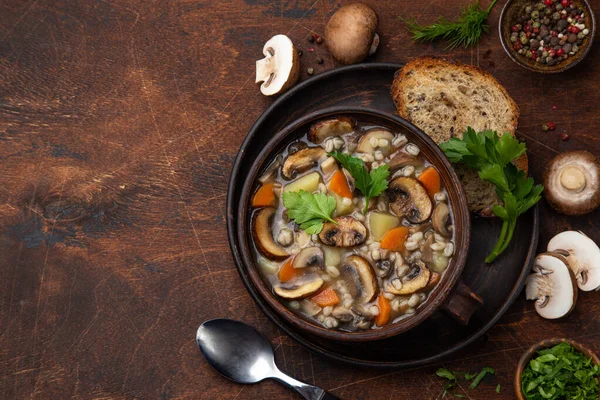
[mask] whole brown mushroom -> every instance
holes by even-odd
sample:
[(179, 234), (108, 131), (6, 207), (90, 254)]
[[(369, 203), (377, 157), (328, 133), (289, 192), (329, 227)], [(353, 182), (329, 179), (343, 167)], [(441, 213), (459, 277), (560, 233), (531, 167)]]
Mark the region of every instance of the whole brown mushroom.
[(325, 30), (325, 42), (329, 51), (336, 60), (342, 64), (352, 64), (361, 62), (369, 55), (375, 52), (379, 42), (379, 37), (376, 32), (378, 24), (378, 17), (374, 10), (368, 6), (362, 3), (353, 3), (344, 6), (337, 10), (327, 23)]
[(544, 191), (546, 200), (555, 210), (568, 215), (581, 215), (591, 212), (600, 206), (600, 163), (594, 155), (586, 151), (571, 151), (562, 153), (550, 161), (544, 174)]

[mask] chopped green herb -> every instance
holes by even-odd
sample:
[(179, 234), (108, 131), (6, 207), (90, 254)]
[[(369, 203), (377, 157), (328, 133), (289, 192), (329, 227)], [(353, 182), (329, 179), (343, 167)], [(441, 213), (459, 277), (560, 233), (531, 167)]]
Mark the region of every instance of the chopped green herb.
[(414, 41), (427, 42), (439, 39), (445, 39), (449, 41), (447, 49), (452, 49), (459, 46), (467, 47), (476, 44), (483, 33), (487, 33), (489, 29), (486, 20), (492, 8), (495, 4), (497, 0), (493, 0), (487, 9), (481, 9), (478, 0), (468, 5), (463, 9), (459, 18), (451, 21), (441, 17), (434, 23), (430, 25), (420, 25), (414, 18), (402, 19), (406, 23), (409, 30), (412, 33)]
[(501, 391), (501, 386), (499, 383), (496, 388), (496, 393), (500, 393)]
[(465, 372), (464, 376), (466, 380), (470, 380), (474, 378), (474, 377), (478, 375), (475, 373), (470, 373), (470, 371), (466, 371), (468, 372)]
[(301, 189), (299, 192), (286, 192), (282, 195), (284, 206), (287, 208), (288, 216), (301, 226), (299, 227), (310, 234), (319, 234), (323, 228), (323, 221), (335, 222), (331, 217), (336, 207), (336, 202), (334, 197), (318, 193), (313, 194)]
[(454, 138), (440, 145), (448, 158), (454, 163), (464, 163), (467, 167), (477, 170), (480, 178), (495, 185), (497, 194), (504, 204), (494, 206), (493, 211), (495, 215), (502, 219), (503, 223), (499, 239), (492, 251), (486, 258), (486, 262), (490, 263), (507, 248), (512, 238), (518, 216), (524, 213), (541, 199), (543, 185), (534, 185), (534, 180), (516, 167), (512, 161), (526, 152), (526, 143), (521, 143), (511, 135), (506, 134), (501, 137), (494, 131), (488, 130), (477, 133), (469, 126), (462, 139)]
[(436, 375), (443, 378), (450, 380), (456, 380), (456, 378), (452, 371), (449, 370), (445, 368), (441, 368), (436, 371)]
[(567, 343), (561, 343), (551, 348), (539, 351), (538, 356), (530, 361), (522, 373), (521, 386), (523, 393), (528, 400), (553, 400), (557, 399), (576, 400), (587, 400), (598, 399), (599, 386), (598, 379), (600, 368), (590, 359)]
[(493, 368), (488, 367), (484, 367), (477, 375), (474, 379), (469, 386), (470, 389), (475, 389), (486, 375), (487, 374), (492, 374), (492, 376), (495, 372)]
[(389, 176), (389, 165), (385, 164), (373, 170), (369, 173), (362, 160), (356, 157), (350, 156), (339, 152), (329, 153), (330, 156), (335, 158), (355, 179), (355, 186), (362, 192), (365, 197), (365, 205), (363, 213), (366, 213), (368, 209), (369, 200), (380, 195), (383, 191), (387, 189), (388, 185), (387, 177)]

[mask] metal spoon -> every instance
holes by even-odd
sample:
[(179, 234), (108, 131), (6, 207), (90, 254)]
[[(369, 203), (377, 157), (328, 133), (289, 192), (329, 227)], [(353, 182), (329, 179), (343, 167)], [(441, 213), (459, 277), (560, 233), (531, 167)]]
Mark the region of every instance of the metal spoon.
[(293, 388), (307, 400), (339, 400), (338, 398), (317, 387), (306, 384), (288, 376), (280, 371), (275, 364), (273, 351), (267, 339), (252, 327), (241, 322), (227, 319), (214, 319), (205, 322), (199, 327), (196, 336), (197, 343), (201, 351), (211, 366), (223, 376), (236, 382), (245, 384), (256, 383), (268, 378), (275, 379)]

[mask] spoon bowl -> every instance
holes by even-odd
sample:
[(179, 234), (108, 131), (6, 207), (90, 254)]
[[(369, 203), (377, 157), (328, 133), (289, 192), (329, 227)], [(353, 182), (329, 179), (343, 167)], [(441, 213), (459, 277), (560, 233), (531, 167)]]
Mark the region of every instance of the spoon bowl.
[(307, 400), (333, 400), (337, 399), (320, 388), (306, 384), (288, 376), (280, 371), (275, 364), (273, 351), (267, 339), (255, 329), (248, 325), (241, 322), (227, 319), (214, 319), (205, 322), (197, 329), (196, 338), (198, 346), (209, 363), (218, 373), (235, 382), (246, 384), (256, 383), (268, 378), (275, 379), (293, 388)]

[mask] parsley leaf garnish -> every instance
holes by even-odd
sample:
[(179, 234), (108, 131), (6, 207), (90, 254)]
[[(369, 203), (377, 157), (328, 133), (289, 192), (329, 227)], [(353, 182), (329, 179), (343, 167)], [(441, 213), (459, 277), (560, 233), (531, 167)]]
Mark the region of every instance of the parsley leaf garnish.
[(389, 176), (389, 166), (385, 164), (373, 170), (369, 173), (362, 160), (356, 157), (350, 156), (339, 152), (335, 152), (328, 155), (335, 158), (352, 176), (355, 180), (355, 186), (362, 192), (365, 197), (365, 205), (363, 213), (366, 213), (368, 209), (369, 200), (380, 195), (383, 191), (387, 189), (388, 185), (387, 177)]
[(488, 130), (477, 133), (469, 126), (461, 139), (453, 138), (439, 145), (452, 163), (464, 163), (467, 167), (477, 170), (480, 178), (495, 185), (498, 197), (503, 201), (503, 205), (497, 205), (493, 207), (494, 214), (503, 220), (500, 236), (495, 246), (486, 259), (489, 264), (506, 249), (512, 238), (517, 218), (540, 200), (543, 189), (542, 185), (535, 185), (533, 179), (526, 176), (525, 172), (516, 168), (512, 161), (526, 152), (526, 143), (520, 143), (513, 135), (506, 134), (501, 137), (494, 131)]
[(470, 389), (475, 389), (479, 384), (486, 374), (493, 374), (495, 373), (494, 369), (493, 369), (489, 367), (484, 367), (476, 376), (469, 386)]
[[(441, 368), (436, 371), (436, 375), (446, 380), (441, 398), (445, 399), (447, 394), (450, 394), (454, 397), (464, 398), (464, 396), (455, 392), (458, 385), (458, 379), (460, 377), (467, 381), (471, 381), (468, 389), (475, 389), (486, 375), (495, 373), (494, 369), (485, 366), (480, 372), (476, 374), (469, 371), (463, 372), (450, 370), (445, 368)], [(499, 384), (496, 389), (499, 394), (500, 386)]]
[(600, 368), (590, 359), (567, 343), (561, 343), (553, 347), (539, 351), (537, 357), (532, 359), (522, 373), (521, 384), (522, 392), (528, 400), (539, 400), (564, 398), (570, 400), (589, 400), (598, 398), (599, 387), (597, 378), (600, 374)]
[(334, 197), (319, 193), (310, 193), (304, 190), (297, 192), (286, 192), (282, 195), (284, 206), (287, 208), (288, 216), (298, 224), (305, 231), (309, 234), (319, 234), (323, 228), (323, 221), (335, 222), (331, 217), (336, 207), (336, 201)]

